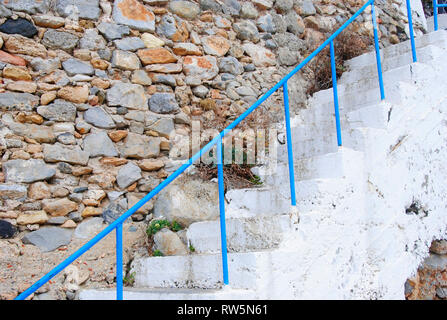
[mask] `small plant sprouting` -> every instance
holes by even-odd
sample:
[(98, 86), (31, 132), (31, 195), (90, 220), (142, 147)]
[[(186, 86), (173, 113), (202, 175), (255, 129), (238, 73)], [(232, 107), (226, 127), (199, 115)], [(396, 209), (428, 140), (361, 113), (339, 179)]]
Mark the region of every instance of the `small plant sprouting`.
[(193, 245), (191, 244), (189, 244), (189, 248), (190, 252), (193, 252), (191, 253), (195, 252), (195, 249)]
[(146, 231), (146, 232), (148, 236), (152, 236), (162, 229), (164, 228), (168, 228), (175, 232), (182, 230), (183, 227), (176, 221), (175, 220), (171, 222), (167, 220), (153, 220), (149, 225)]
[(160, 250), (156, 250), (153, 252), (153, 256), (157, 257), (158, 256), (164, 256), (162, 252)]
[(127, 275), (123, 278), (123, 282), (124, 286), (133, 286), (133, 285), (135, 281), (135, 272), (133, 272)]
[(264, 183), (262, 182), (260, 177), (256, 175), (253, 175), (253, 178), (251, 179), (250, 180), (251, 183), (255, 185), (261, 185)]
[(171, 230), (175, 232), (182, 230), (182, 226), (176, 221), (174, 221), (176, 220), (172, 221), (171, 226)]

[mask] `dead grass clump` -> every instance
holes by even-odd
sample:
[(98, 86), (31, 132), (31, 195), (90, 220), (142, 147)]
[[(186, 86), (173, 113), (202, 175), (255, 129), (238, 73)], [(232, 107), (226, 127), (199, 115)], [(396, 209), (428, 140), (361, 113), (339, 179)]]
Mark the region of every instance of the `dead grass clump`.
[[(344, 62), (368, 51), (372, 41), (370, 37), (358, 34), (355, 30), (355, 25), (353, 25), (342, 32), (334, 41), (337, 80), (347, 70), (344, 64)], [(329, 47), (326, 47), (308, 66), (307, 71), (312, 75), (313, 73), (313, 82), (307, 90), (307, 94), (312, 95), (316, 92), (327, 89), (332, 88), (332, 76), (330, 52)], [(335, 26), (334, 31), (338, 29), (341, 26)]]

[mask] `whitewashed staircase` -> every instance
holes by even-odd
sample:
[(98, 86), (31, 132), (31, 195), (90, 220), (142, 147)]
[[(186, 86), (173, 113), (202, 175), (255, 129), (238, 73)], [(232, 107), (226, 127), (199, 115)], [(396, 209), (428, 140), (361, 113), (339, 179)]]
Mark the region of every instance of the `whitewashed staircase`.
[[(403, 284), (419, 264), (432, 238), (445, 232), (445, 202), (447, 187), (441, 186), (447, 175), (447, 169), (430, 178), (432, 189), (424, 193), (421, 186), (426, 179), (426, 173), (443, 167), (442, 161), (447, 154), (443, 137), (446, 133), (447, 61), (447, 31), (437, 31), (416, 39), (419, 63), (412, 63), (409, 41), (382, 50), (382, 55), (386, 100), (380, 102), (375, 53), (364, 54), (347, 62), (350, 71), (344, 73), (339, 83), (340, 106), (343, 146), (337, 148), (332, 89), (317, 92), (309, 101), (309, 107), (292, 120), (292, 130), (298, 215), (290, 213), (290, 195), (285, 145), (278, 150), (279, 161), (275, 174), (261, 174), (264, 187), (228, 191), (226, 206), (230, 287), (222, 288), (222, 271), (219, 220), (194, 223), (187, 229), (187, 239), (196, 252), (187, 256), (175, 256), (140, 258), (133, 261), (131, 272), (135, 272), (135, 288), (126, 288), (123, 299), (326, 299), (403, 298)], [(430, 207), (430, 218), (416, 220), (405, 214), (405, 209), (415, 197)], [(82, 290), (79, 299), (115, 299), (115, 290)]]

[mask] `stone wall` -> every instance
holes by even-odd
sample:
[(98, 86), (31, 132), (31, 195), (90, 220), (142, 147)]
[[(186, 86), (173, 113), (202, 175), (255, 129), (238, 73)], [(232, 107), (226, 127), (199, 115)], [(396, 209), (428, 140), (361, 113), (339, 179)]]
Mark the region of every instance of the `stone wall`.
[(407, 280), (405, 287), (405, 297), (409, 300), (447, 300), (447, 240), (436, 240), (432, 242), (430, 249), (430, 255), (426, 258), (418, 269), (415, 276)]
[[(156, 186), (180, 165), (171, 152), (179, 138), (190, 134), (192, 120), (206, 120), (212, 123), (218, 118), (228, 123), (245, 110), (315, 48), (335, 26), (348, 19), (364, 2), (356, 0), (342, 1), (260, 0), (248, 1), (226, 0), (175, 1), (157, 0), (41, 0), (0, 0), (0, 110), (1, 114), (0, 131), (0, 213), (2, 237), (15, 237), (47, 251), (69, 244), (75, 228), (92, 217), (103, 217), (106, 222), (112, 221)], [(386, 45), (405, 39), (405, 13), (401, 0), (378, 1), (380, 24), (381, 44)], [(310, 82), (304, 75), (296, 75), (289, 84), (294, 113), (305, 106), (306, 88)], [(266, 102), (266, 121), (276, 121), (282, 116), (282, 95), (278, 93)], [(366, 12), (360, 16), (355, 28), (359, 34), (372, 34), (371, 13)], [(152, 201), (131, 217), (137, 221), (144, 221), (153, 206)], [(49, 243), (38, 242), (43, 234)]]

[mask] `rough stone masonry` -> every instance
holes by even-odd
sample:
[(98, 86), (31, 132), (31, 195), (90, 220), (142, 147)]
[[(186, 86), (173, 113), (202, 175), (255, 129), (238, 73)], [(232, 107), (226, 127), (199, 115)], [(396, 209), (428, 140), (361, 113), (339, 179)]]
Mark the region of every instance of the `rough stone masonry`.
[[(159, 0), (41, 0), (0, 0), (0, 201), (1, 245), (5, 250), (0, 257), (1, 269), (7, 270), (5, 259), (13, 248), (37, 246), (39, 253), (54, 252), (67, 246), (95, 224), (109, 223), (144, 196), (180, 165), (172, 151), (179, 137), (190, 135), (192, 120), (214, 121), (218, 117), (230, 121), (243, 112), (317, 46), (336, 25), (345, 21), (362, 5), (363, 1), (256, 0), (250, 1), (224, 0), (177, 1)], [(406, 14), (403, 0), (378, 1), (381, 43), (385, 46), (406, 39)], [(289, 83), (294, 113), (304, 106), (307, 79), (299, 74)], [(281, 95), (276, 95), (266, 102), (268, 120), (274, 121), (282, 109)], [(360, 34), (372, 35), (372, 25), (369, 11), (359, 17), (356, 31)], [(154, 205), (153, 201), (131, 216), (134, 221), (143, 221), (148, 218)], [(416, 28), (420, 33), (425, 27), (415, 16)], [(3, 291), (3, 298), (16, 294)]]

